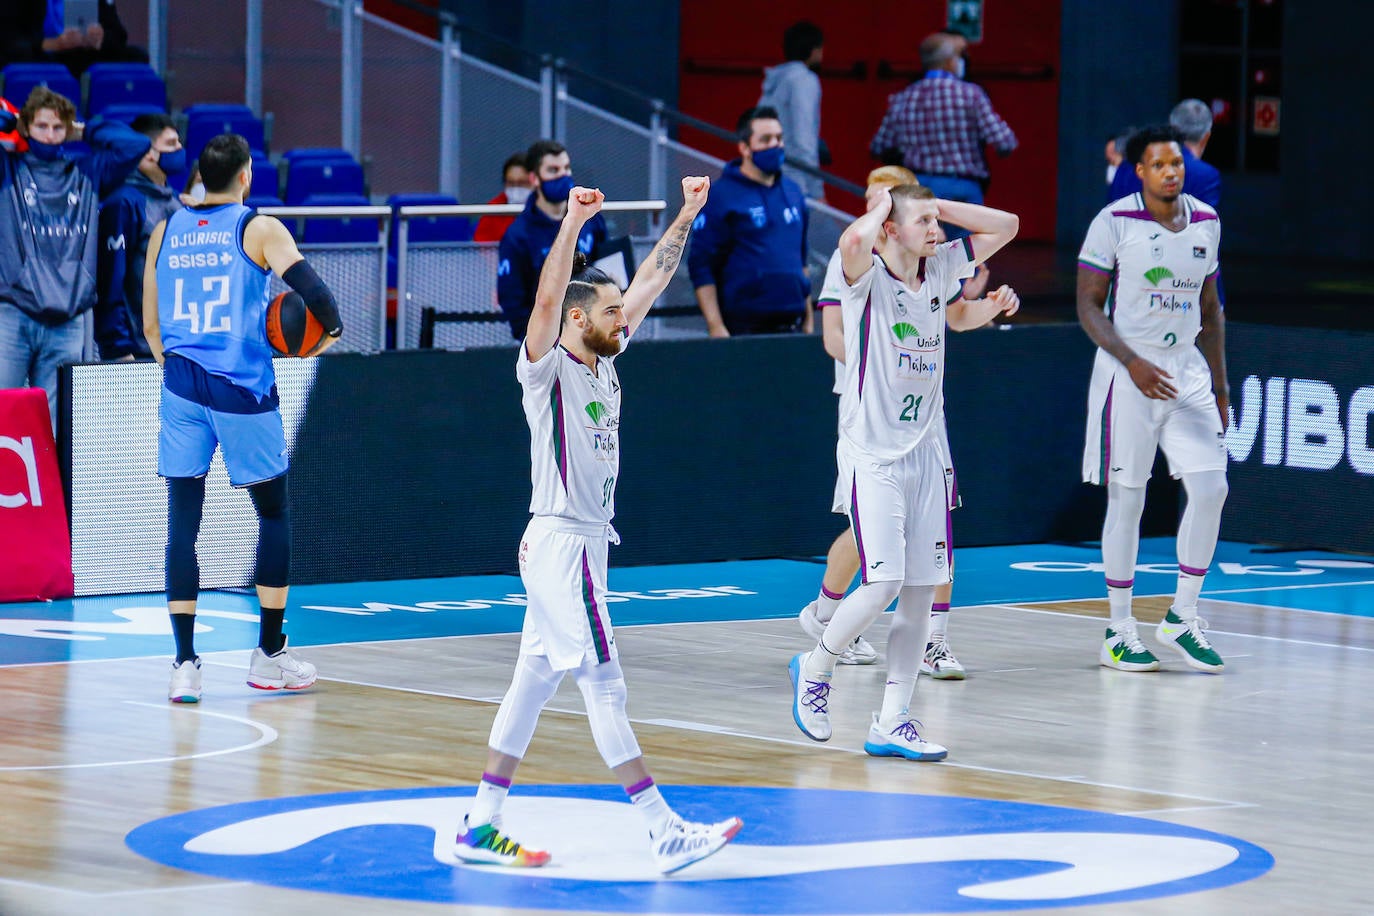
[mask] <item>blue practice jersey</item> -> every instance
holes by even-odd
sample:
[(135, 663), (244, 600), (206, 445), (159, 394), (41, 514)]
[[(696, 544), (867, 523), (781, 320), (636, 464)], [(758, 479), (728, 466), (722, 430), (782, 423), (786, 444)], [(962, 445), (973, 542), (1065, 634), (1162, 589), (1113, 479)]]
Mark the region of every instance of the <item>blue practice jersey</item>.
[(156, 266), (160, 326), (164, 351), (191, 360), (210, 374), (227, 380), (262, 400), (272, 395), (275, 384), (271, 350), (266, 337), (265, 322), (270, 272), (250, 259), (242, 247), (243, 229), (254, 211), (237, 203), (204, 208), (186, 208), (168, 217)]

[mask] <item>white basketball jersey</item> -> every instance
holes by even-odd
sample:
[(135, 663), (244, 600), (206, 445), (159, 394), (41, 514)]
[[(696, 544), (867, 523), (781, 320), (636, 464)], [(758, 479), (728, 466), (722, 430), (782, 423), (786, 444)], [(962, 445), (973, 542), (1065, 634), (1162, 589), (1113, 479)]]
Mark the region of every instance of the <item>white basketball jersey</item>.
[[(559, 343), (535, 363), (529, 360), (522, 341), (517, 361), (517, 377), (523, 388), (522, 401), (531, 435), (532, 493), (530, 512), (536, 516), (550, 516), (597, 524), (609, 523), (614, 515), (614, 492), (619, 466), (618, 433), (621, 407), (621, 390), (613, 358), (598, 357), (595, 373)], [(622, 335), (622, 348), (629, 340)]]
[[(845, 285), (840, 251), (836, 249), (829, 260), (817, 304), (817, 308), (840, 307), (843, 289)], [(841, 394), (843, 390), (844, 370), (844, 363), (835, 359), (835, 382), (832, 390), (836, 394)]]
[(1220, 222), (1214, 209), (1188, 194), (1179, 195), (1188, 223), (1176, 233), (1157, 222), (1146, 208), (1142, 195), (1138, 193), (1112, 203), (1097, 214), (1090, 226), (1079, 255), (1079, 266), (1111, 276), (1105, 309), (1123, 340), (1134, 346), (1144, 345), (1164, 349), (1193, 346), (1201, 327), (1200, 294), (1204, 282), (1217, 272)]
[(966, 238), (939, 245), (934, 256), (920, 259), (918, 270), (919, 286), (913, 289), (892, 273), (878, 253), (872, 256), (872, 267), (851, 286), (845, 283), (841, 298), (845, 339), (845, 377), (840, 406), (840, 439), (878, 461), (898, 460), (928, 438), (937, 436), (943, 412), (943, 377), (947, 305), (961, 296), (961, 280), (971, 275), (975, 267), (972, 245)]

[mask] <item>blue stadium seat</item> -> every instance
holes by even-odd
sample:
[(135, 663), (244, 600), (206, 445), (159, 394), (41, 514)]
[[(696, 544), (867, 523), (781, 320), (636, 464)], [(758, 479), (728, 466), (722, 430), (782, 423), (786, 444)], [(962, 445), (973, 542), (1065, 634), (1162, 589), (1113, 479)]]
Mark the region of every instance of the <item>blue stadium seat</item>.
[[(308, 218), (304, 220), (303, 243), (336, 243), (377, 242), (379, 237), (378, 223), (376, 217), (358, 218), (346, 218)], [(302, 206), (330, 207), (335, 206), (367, 206), (371, 202), (362, 194), (335, 193), (309, 195), (301, 202)]]
[(282, 156), (289, 162), (308, 159), (340, 159), (353, 160), (352, 154), (347, 150), (340, 148), (316, 147), (288, 149)]
[(288, 205), (299, 205), (311, 194), (354, 194), (361, 195), (365, 193), (363, 170), (358, 163), (350, 159), (320, 159), (308, 158), (291, 160), (287, 174), (285, 199)]
[(251, 110), (244, 106), (217, 105), (211, 106), (198, 106), (187, 108), (185, 112), (187, 117), (186, 144), (195, 156), (211, 138), (223, 133), (236, 133), (244, 136), (252, 150), (266, 152), (263, 122), (252, 114)]
[[(412, 243), (471, 241), (475, 227), (466, 217), (422, 217), (408, 219), (408, 240)], [(426, 194), (394, 194), (387, 198), (386, 204), (394, 210), (404, 206), (423, 206), (454, 205), (458, 203), (457, 199), (448, 195)], [(393, 250), (400, 231), (392, 231), (392, 246)], [(399, 222), (394, 220), (392, 226), (399, 226)]]
[(276, 165), (263, 153), (254, 149), (252, 153), (252, 165), (253, 181), (249, 193), (249, 197), (262, 196), (277, 198), (280, 193), (279, 180), (279, 174)]
[(112, 104), (150, 104), (166, 109), (166, 85), (150, 66), (105, 69), (93, 64), (88, 74), (87, 116), (93, 117)]
[(274, 207), (280, 207), (285, 205), (280, 198), (270, 195), (250, 195), (245, 200), (245, 205), (251, 208)]
[(144, 114), (153, 113), (167, 113), (155, 105), (145, 104), (115, 104), (106, 107), (101, 113), (106, 120), (116, 120), (129, 125), (138, 117)]
[(82, 95), (80, 84), (63, 65), (49, 63), (14, 63), (3, 67), (3, 96), (18, 108), (22, 108), (34, 86), (44, 85), (67, 98), (79, 109)]

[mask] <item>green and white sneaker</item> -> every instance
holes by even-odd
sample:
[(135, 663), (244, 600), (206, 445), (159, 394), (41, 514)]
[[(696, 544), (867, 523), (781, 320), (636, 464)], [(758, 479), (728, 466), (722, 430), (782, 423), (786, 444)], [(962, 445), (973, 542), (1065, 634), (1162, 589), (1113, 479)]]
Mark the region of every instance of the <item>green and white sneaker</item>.
[(1197, 616), (1181, 619), (1171, 607), (1156, 631), (1156, 641), (1163, 647), (1176, 651), (1190, 668), (1207, 673), (1220, 674), (1224, 669), (1224, 662), (1206, 638), (1204, 631), (1208, 626), (1207, 621)]
[(1137, 672), (1156, 671), (1159, 667), (1159, 660), (1142, 642), (1137, 631), (1137, 622), (1132, 616), (1118, 621), (1112, 621), (1105, 631), (1105, 639), (1100, 652), (1099, 662), (1102, 666), (1124, 671)]

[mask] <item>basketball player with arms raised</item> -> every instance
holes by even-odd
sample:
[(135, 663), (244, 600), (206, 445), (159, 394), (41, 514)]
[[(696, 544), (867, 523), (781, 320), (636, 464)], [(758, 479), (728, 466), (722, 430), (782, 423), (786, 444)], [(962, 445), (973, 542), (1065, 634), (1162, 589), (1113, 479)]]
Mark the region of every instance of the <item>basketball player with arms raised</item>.
[(1189, 667), (1208, 673), (1222, 673), (1225, 664), (1205, 636), (1206, 621), (1198, 616), (1198, 596), (1218, 538), (1221, 512), (1227, 494), (1225, 433), (1229, 396), (1225, 359), (1224, 318), (1216, 287), (1220, 222), (1214, 209), (1182, 191), (1185, 166), (1179, 134), (1170, 126), (1143, 129), (1128, 140), (1126, 160), (1142, 181), (1142, 191), (1111, 203), (1093, 219), (1078, 257), (1077, 306), (1079, 321), (1098, 348), (1090, 386), (1083, 480), (1107, 487), (1108, 499), (1102, 541), (1110, 618), (1099, 654), (1100, 665), (1125, 671), (1154, 671), (1160, 661), (1140, 640), (1131, 605), (1145, 490), (1158, 447), (1164, 451), (1172, 476), (1181, 478), (1188, 500), (1177, 534), (1178, 577), (1173, 605), (1156, 631), (1156, 642), (1178, 654)]
[[(818, 640), (859, 571), (859, 555), (851, 530), (846, 530), (837, 536), (828, 551), (820, 592), (798, 615), (802, 629), (812, 638)], [(945, 307), (948, 328), (958, 331), (981, 327), (998, 314), (1014, 315), (1019, 307), (1019, 297), (1005, 285), (991, 295), (995, 302), (981, 300), (988, 281), (987, 269), (980, 264), (975, 276), (963, 282), (958, 298)], [(950, 648), (947, 633), (953, 582), (936, 587), (929, 635), (920, 672), (938, 680), (963, 680), (967, 673)], [(841, 257), (838, 249), (829, 260), (817, 306), (822, 317), (823, 341), (827, 354), (836, 360), (835, 394), (842, 394), (845, 347), (840, 303), (844, 280)], [(882, 166), (868, 173), (866, 196), (869, 207), (874, 204), (879, 189), (918, 183), (913, 172), (901, 166)], [(877, 663), (877, 651), (862, 634), (840, 655), (840, 665), (866, 665)], [(939, 424), (951, 510), (961, 505), (943, 412)], [(848, 486), (844, 480), (837, 479), (831, 511), (846, 513)], [(937, 241), (946, 241), (942, 230)]]
[(584, 224), (599, 211), (605, 196), (596, 189), (572, 188), (564, 219), (542, 268), (533, 309), (515, 367), (531, 437), (533, 490), (530, 521), (519, 548), (518, 563), (528, 599), (516, 670), (493, 723), (486, 767), (455, 844), (457, 858), (472, 863), (527, 867), (546, 865), (551, 854), (524, 847), (503, 832), (500, 815), (512, 779), (531, 741), (541, 710), (554, 695), (564, 675), (571, 671), (582, 693), (596, 747), (646, 821), (654, 861), (662, 873), (672, 873), (718, 851), (742, 828), (738, 817), (711, 824), (687, 822), (673, 812), (650, 776), (626, 713), (626, 687), (606, 603), (608, 542), (619, 543), (612, 525), (619, 459), (618, 445), (621, 392), (614, 363), (676, 271), (694, 219), (708, 198), (708, 178), (683, 178), (684, 206), (622, 296), (612, 280), (576, 254), (577, 237)]
[[(928, 187), (904, 185), (878, 191), (873, 207), (844, 231), (839, 244), (844, 277), (840, 308), (844, 323), (845, 365), (837, 456), (841, 479), (848, 482), (847, 507), (860, 562), (861, 584), (840, 604), (813, 651), (795, 656), (788, 667), (794, 690), (793, 719), (804, 734), (818, 742), (830, 739), (829, 701), (834, 668), (843, 650), (897, 598), (888, 644), (888, 676), (881, 709), (875, 716), (864, 747), (869, 755), (925, 760), (945, 758), (946, 749), (922, 738), (909, 710), (928, 636), (935, 587), (949, 582), (949, 493), (939, 427), (942, 412), (946, 305), (958, 298), (960, 282), (1014, 237), (1020, 224), (1016, 215), (976, 205), (935, 199)], [(972, 235), (954, 242), (936, 243), (941, 219), (968, 228)], [(986, 321), (1002, 308), (991, 298)]]
[(145, 270), (143, 309), (144, 330), (154, 358), (163, 366), (157, 472), (168, 480), (167, 597), (177, 652), (168, 693), (173, 702), (198, 703), (202, 692), (201, 664), (192, 647), (200, 573), (195, 547), (202, 516), (206, 478), (216, 446), (220, 447), (232, 486), (247, 489), (259, 520), (255, 580), (260, 606), (260, 642), (251, 657), (247, 684), (260, 689), (305, 689), (316, 681), (316, 668), (288, 651), (282, 630), (288, 591), (290, 536), (286, 445), (265, 322), (270, 276), (273, 271), (297, 291), (327, 332), (312, 354), (322, 352), (338, 340), (343, 327), (333, 295), (302, 256), (284, 224), (242, 205), (252, 180), (250, 150), (244, 137), (224, 133), (207, 142), (198, 164), (207, 193), (203, 203), (180, 210), (156, 226), (150, 237)]

